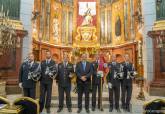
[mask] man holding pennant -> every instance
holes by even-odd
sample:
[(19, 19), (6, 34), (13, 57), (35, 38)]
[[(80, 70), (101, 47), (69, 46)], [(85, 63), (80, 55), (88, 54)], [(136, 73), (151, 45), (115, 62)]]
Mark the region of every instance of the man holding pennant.
[(107, 64), (106, 64), (103, 56), (98, 56), (100, 55), (96, 54), (96, 59), (93, 63), (92, 61), (93, 67), (92, 82), (92, 111), (95, 111), (96, 103), (96, 94), (98, 89), (98, 110), (99, 108), (102, 112), (103, 111), (102, 102), (102, 95), (103, 85), (104, 79), (105, 69), (107, 66)]

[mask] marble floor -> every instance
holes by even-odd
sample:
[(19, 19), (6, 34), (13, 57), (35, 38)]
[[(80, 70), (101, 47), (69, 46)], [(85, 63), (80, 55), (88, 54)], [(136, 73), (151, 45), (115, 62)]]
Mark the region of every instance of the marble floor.
[[(149, 94), (145, 92), (145, 99), (146, 97), (145, 101), (137, 100), (137, 98), (136, 98), (139, 92), (139, 87), (136, 86), (138, 85), (134, 85), (132, 99), (131, 101), (132, 105), (132, 110), (131, 114), (143, 114), (143, 105), (147, 102), (151, 101), (151, 100), (159, 98), (163, 98), (164, 99), (165, 97), (151, 96), (147, 95)], [(103, 104), (104, 111), (102, 112), (99, 110), (98, 109), (95, 111), (94, 112), (90, 111), (90, 114), (118, 114), (116, 111), (117, 110), (112, 110), (114, 111), (110, 113), (108, 109), (109, 105), (108, 97), (108, 93), (105, 87), (103, 94), (104, 97)], [(52, 102), (51, 114), (57, 114), (58, 104), (58, 94), (56, 89), (54, 88), (58, 86), (54, 85)], [(72, 104), (74, 105), (72, 111), (72, 113), (68, 113), (67, 108), (64, 108), (63, 111), (58, 114), (77, 114), (77, 96), (76, 94), (72, 92)], [(11, 102), (15, 100), (17, 98), (21, 97), (20, 93), (19, 95), (7, 95), (7, 97)], [(127, 112), (125, 112), (122, 110), (121, 109), (122, 113), (118, 113), (121, 114), (130, 114)], [(82, 110), (81, 114), (86, 114), (86, 112), (84, 108), (83, 111)], [(43, 114), (46, 114), (44, 110)], [(83, 103), (84, 105), (84, 102)]]

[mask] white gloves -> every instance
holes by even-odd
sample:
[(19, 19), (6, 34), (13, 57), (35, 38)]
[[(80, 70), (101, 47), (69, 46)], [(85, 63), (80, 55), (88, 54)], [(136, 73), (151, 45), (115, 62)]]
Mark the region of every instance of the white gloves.
[(108, 84), (108, 88), (111, 89), (112, 87), (112, 83), (109, 82)]
[(19, 87), (22, 88), (23, 88), (22, 85), (22, 83), (19, 83)]
[(71, 74), (70, 73), (69, 78), (72, 78), (74, 76)]

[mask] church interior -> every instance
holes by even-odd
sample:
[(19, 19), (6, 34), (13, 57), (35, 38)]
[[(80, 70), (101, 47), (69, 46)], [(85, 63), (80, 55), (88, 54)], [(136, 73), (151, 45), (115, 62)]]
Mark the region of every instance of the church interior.
[(33, 52), (36, 61), (41, 61), (45, 59), (45, 52), (49, 50), (52, 54), (52, 58), (59, 64), (63, 59), (64, 54), (69, 54), (69, 61), (74, 62), (76, 60), (80, 60), (80, 54), (86, 53), (88, 57), (88, 61), (92, 61), (97, 53), (104, 55), (106, 62), (110, 62), (113, 54), (117, 55), (117, 62), (124, 62), (123, 55), (127, 53), (130, 57), (130, 60), (134, 65), (137, 72), (137, 79), (133, 82), (136, 84), (136, 88), (140, 88), (139, 97), (144, 98), (144, 93), (150, 96), (156, 96), (160, 97), (165, 96), (165, 22), (165, 0), (0, 0), (0, 96), (6, 96), (10, 95), (21, 94), (21, 90), (18, 85), (19, 69), (22, 62), (26, 60), (29, 52)]

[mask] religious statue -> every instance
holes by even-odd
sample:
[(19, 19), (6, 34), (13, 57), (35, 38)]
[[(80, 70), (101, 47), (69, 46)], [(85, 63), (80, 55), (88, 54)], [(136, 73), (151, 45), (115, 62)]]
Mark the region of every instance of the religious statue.
[(59, 23), (58, 18), (54, 18), (53, 21), (53, 32), (54, 40), (57, 41), (59, 37)]
[(87, 10), (84, 15), (84, 19), (82, 23), (82, 26), (92, 26), (93, 24), (92, 25), (93, 19), (91, 12), (91, 8), (88, 7), (88, 2), (87, 4)]

